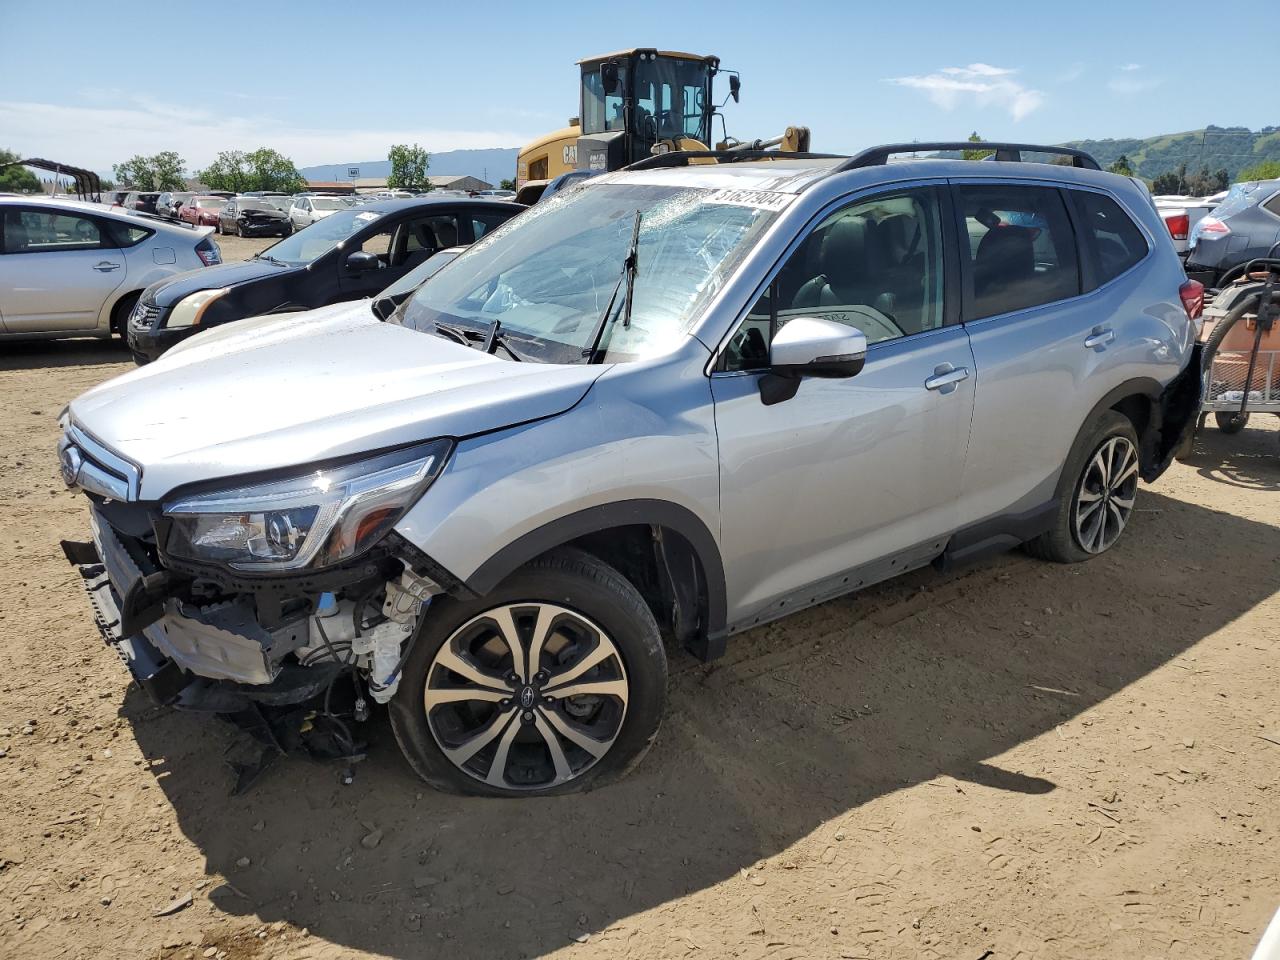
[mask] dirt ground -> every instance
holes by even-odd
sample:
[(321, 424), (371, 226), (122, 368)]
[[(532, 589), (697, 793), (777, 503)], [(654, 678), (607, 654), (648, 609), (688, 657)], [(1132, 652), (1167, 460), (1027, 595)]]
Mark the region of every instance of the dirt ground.
[[(337, 767), (283, 760), (247, 795), (232, 798), (228, 760), (241, 751), (241, 737), (216, 722), (151, 707), (96, 635), (77, 576), (60, 557), (58, 540), (87, 536), (85, 504), (61, 485), (54, 455), (59, 408), (90, 385), (131, 368), (118, 344), (66, 342), (0, 346), (0, 657), (0, 956), (7, 958), (512, 958), (544, 955), (619, 958), (1204, 958), (1246, 958), (1280, 902), (1280, 431), (1271, 417), (1230, 438), (1209, 427), (1194, 457), (1142, 492), (1136, 519), (1117, 550), (1087, 565), (1054, 567), (1014, 554), (945, 576), (924, 571), (735, 638), (725, 661), (707, 667), (673, 651), (668, 718), (655, 749), (628, 780), (585, 795), (515, 803), (440, 796), (413, 779), (379, 714), (368, 725), (374, 748), (346, 786)], [(245, 252), (223, 237), (227, 259)]]

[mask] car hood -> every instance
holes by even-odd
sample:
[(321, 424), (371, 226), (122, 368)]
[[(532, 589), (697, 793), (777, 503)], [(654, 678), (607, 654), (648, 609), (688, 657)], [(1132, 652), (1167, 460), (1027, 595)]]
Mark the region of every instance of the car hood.
[(162, 308), (171, 306), (187, 296), (200, 290), (217, 289), (265, 277), (282, 275), (290, 270), (306, 269), (302, 267), (285, 267), (260, 259), (226, 263), (179, 273), (160, 282), (151, 289), (151, 294)]
[(250, 216), (260, 216), (275, 219), (282, 219), (287, 215), (277, 208), (268, 207), (266, 208), (245, 208), (242, 212)]
[(203, 333), (164, 355), (160, 360), (95, 387), (72, 402), (68, 412), (77, 426), (141, 468), (140, 499), (155, 500), (186, 484), (306, 464), (444, 436), (463, 437), (555, 415), (576, 405), (607, 367), (599, 365), (558, 365), (510, 361), (443, 338), (379, 321), (364, 300), (282, 317), (255, 318)]

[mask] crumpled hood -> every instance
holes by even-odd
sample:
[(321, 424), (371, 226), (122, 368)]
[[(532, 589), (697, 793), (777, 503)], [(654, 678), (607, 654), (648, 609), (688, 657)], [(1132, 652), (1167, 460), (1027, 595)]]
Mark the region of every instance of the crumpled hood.
[(443, 436), (462, 437), (559, 414), (579, 402), (607, 366), (519, 363), (438, 337), (379, 321), (364, 300), (282, 317), (256, 318), (214, 329), (185, 341), (153, 363), (99, 385), (74, 400), (68, 409), (75, 424), (141, 468), (140, 499), (154, 500), (185, 484), (310, 463)]

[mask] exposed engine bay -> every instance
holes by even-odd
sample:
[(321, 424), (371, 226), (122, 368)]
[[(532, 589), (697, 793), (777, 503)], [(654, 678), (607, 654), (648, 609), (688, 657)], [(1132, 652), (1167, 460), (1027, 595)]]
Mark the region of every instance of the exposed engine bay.
[(103, 640), (115, 649), (136, 680), (157, 704), (218, 714), (246, 730), (276, 755), (300, 749), (317, 758), (359, 758), (364, 748), (345, 718), (363, 721), (369, 717), (368, 700), (385, 704), (395, 693), (423, 611), (444, 588), (415, 566), (430, 562), (393, 533), (353, 565), (288, 577), (242, 577), (161, 557), (154, 530), (163, 526), (158, 505), (95, 500), (91, 513), (93, 542), (63, 542), (64, 553), (82, 575)]

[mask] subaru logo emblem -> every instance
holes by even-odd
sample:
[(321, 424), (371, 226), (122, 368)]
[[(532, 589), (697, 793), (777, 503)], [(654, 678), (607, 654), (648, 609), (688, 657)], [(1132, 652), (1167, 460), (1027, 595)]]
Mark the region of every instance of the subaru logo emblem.
[(68, 446), (60, 452), (60, 472), (65, 484), (69, 487), (74, 486), (78, 477), (83, 460), (77, 448), (73, 446)]
[(533, 705), (535, 697), (533, 688), (529, 686), (524, 686), (520, 692), (519, 699), (522, 708), (527, 710)]

